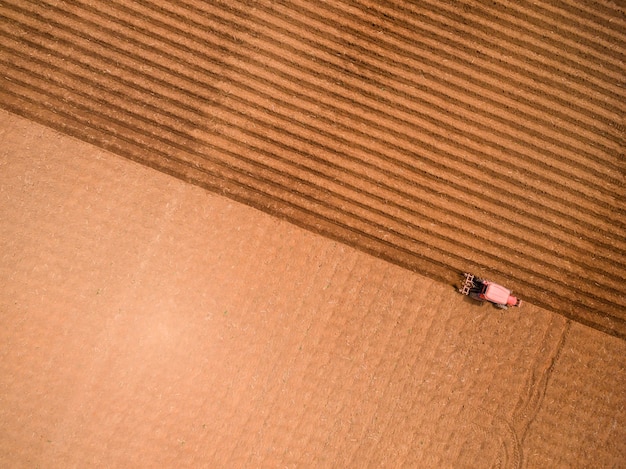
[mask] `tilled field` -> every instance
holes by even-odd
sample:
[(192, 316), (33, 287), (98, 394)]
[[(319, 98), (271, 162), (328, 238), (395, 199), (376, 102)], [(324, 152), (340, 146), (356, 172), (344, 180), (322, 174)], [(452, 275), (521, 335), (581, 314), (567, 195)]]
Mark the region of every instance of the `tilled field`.
[(439, 2), (365, 1), (312, 2), (288, 1), (207, 2), (188, 0), (159, 2), (6, 1), (0, 7), (0, 107), (230, 197), (439, 280), (457, 283), (460, 272), (469, 271), (505, 283), (524, 299), (625, 339), (626, 335), (624, 137), (626, 28), (624, 11), (611, 2), (543, 1), (539, 3), (463, 1), (448, 5)]

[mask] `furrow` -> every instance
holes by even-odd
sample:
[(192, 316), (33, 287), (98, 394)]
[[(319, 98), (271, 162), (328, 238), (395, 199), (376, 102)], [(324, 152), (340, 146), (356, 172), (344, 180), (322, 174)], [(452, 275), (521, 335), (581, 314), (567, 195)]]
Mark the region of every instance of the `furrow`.
[[(451, 256), (449, 248), (454, 245), (458, 249), (463, 247), (454, 241), (423, 227), (411, 226), (407, 228), (420, 228), (414, 232), (419, 235), (417, 239), (406, 233), (407, 225), (389, 220), (384, 211), (376, 211), (374, 220), (367, 218), (372, 215), (372, 208), (352, 200), (348, 200), (337, 192), (325, 192), (323, 197), (317, 185), (308, 184), (303, 180), (298, 181), (283, 171), (268, 167), (266, 163), (242, 158), (240, 152), (236, 152), (228, 161), (212, 161), (216, 166), (224, 168), (224, 174), (233, 173), (244, 180), (236, 182), (246, 185), (260, 185), (259, 190), (266, 190), (273, 198), (281, 199), (282, 192), (288, 192), (289, 197), (296, 197), (295, 203), (303, 203), (311, 207), (313, 211), (317, 208), (323, 210), (323, 216), (330, 220), (336, 220), (329, 214), (338, 210), (342, 216), (338, 220), (349, 218), (353, 219), (352, 230), (376, 239), (376, 235), (385, 232), (396, 240), (392, 244), (401, 248), (407, 253), (413, 252), (420, 247), (425, 247), (441, 254), (463, 259), (462, 255)], [(62, 93), (58, 94), (63, 101), (71, 103), (75, 109), (81, 109), (78, 115), (87, 116), (90, 123), (99, 117), (104, 119), (110, 129), (116, 128), (128, 130), (117, 130), (119, 134), (138, 134), (135, 141), (144, 144), (158, 140), (167, 146), (179, 150), (184, 150), (186, 146), (165, 136), (158, 137), (149, 130), (150, 123), (127, 116), (122, 121), (117, 113), (113, 116), (102, 116), (103, 110), (88, 107), (82, 104), (80, 99)], [(475, 260), (483, 265), (490, 265), (495, 270), (507, 268), (507, 257), (504, 253), (484, 252), (477, 248), (469, 249)], [(619, 293), (612, 295), (605, 291), (605, 297), (599, 297), (590, 291), (586, 294), (596, 302), (609, 305), (620, 299)], [(551, 280), (554, 285), (560, 283), (545, 273), (539, 274), (539, 270), (532, 270), (525, 266), (518, 266), (518, 271), (528, 271), (545, 280)], [(55, 96), (49, 94), (50, 83), (42, 79), (42, 87), (36, 92), (48, 97), (45, 102), (53, 100)], [(225, 154), (219, 145), (211, 145)], [(19, 77), (12, 77), (14, 82), (19, 82)], [(583, 283), (580, 288), (584, 291), (587, 284)], [(214, 137), (218, 140), (222, 137), (218, 135)], [(47, 90), (42, 90), (47, 84)], [(384, 222), (379, 217), (385, 217)], [(31, 89), (37, 89), (31, 85)]]
[[(569, 122), (585, 133), (588, 126), (592, 130), (601, 120), (605, 125), (595, 134), (594, 139), (601, 135), (615, 132), (612, 126), (622, 111), (615, 103), (620, 100), (613, 100), (596, 109), (599, 113), (611, 106), (613, 111), (605, 117), (595, 113), (591, 113), (583, 126), (571, 117), (576, 97), (569, 93), (568, 99), (561, 98), (556, 92), (562, 85), (557, 82), (542, 83), (542, 78), (531, 76), (525, 77), (528, 73), (523, 63), (503, 67), (499, 66), (507, 63), (487, 56), (496, 46), (484, 47), (479, 54), (464, 43), (459, 41), (458, 37), (471, 36), (471, 31), (462, 31), (444, 32), (452, 28), (449, 24), (430, 19), (431, 13), (426, 11), (421, 22), (414, 21), (415, 13), (406, 18), (406, 35), (391, 30), (387, 35), (390, 42), (382, 52), (380, 56), (391, 55), (390, 51), (402, 51), (406, 58), (416, 62), (409, 70), (420, 70), (423, 66), (424, 59), (433, 53), (433, 58), (425, 65), (432, 65), (437, 78), (448, 80), (446, 86), (456, 86), (461, 92), (470, 84), (476, 84), (477, 95), (483, 99), (488, 97), (506, 109), (516, 109), (519, 119), (519, 111), (523, 110), (529, 117), (525, 124), (542, 123), (539, 127), (544, 132), (555, 125), (545, 118), (544, 114), (554, 115), (556, 119)], [(418, 44), (412, 43), (408, 32), (419, 29), (426, 38)], [(383, 41), (370, 35), (369, 41), (372, 48), (382, 47)], [(589, 88), (584, 88), (585, 93), (579, 96), (587, 106), (591, 105), (588, 94)], [(615, 140), (619, 140), (619, 135), (614, 135), (605, 151), (611, 153)], [(363, 20), (363, 31), (377, 16), (373, 16)], [(561, 127), (560, 133), (566, 132), (575, 139), (581, 137)], [(545, 105), (545, 99), (554, 100), (557, 107)], [(380, 16), (391, 16), (395, 11), (381, 11)], [(504, 58), (510, 60), (511, 53), (505, 49)], [(351, 11), (346, 14), (346, 19), (357, 14)], [(505, 90), (510, 89), (513, 84), (516, 90), (514, 94)], [(581, 114), (588, 114), (587, 110), (580, 108)], [(359, 30), (355, 30), (354, 36), (360, 36)], [(394, 25), (402, 20), (394, 18)], [(518, 70), (524, 70), (526, 74), (520, 74)], [(485, 90), (494, 93), (486, 95)], [(420, 50), (417, 56), (415, 49)], [(562, 108), (564, 112), (556, 112)]]
[[(426, 37), (424, 44), (430, 44), (432, 50), (440, 54), (448, 52), (442, 59), (457, 56), (464, 59), (468, 69), (484, 74), (480, 67), (487, 67), (498, 76), (503, 84), (513, 83), (521, 91), (527, 90), (531, 95), (539, 93), (533, 101), (529, 101), (529, 108), (537, 107), (550, 110), (551, 106), (545, 106), (544, 102), (546, 98), (553, 100), (565, 110), (565, 117), (574, 110), (571, 100), (576, 97), (570, 91), (567, 101), (554, 94), (554, 90), (561, 88), (562, 84), (554, 80), (550, 81), (551, 75), (542, 78), (532, 74), (528, 78), (518, 72), (523, 69), (528, 74), (527, 65), (523, 62), (517, 62), (513, 68), (507, 63), (518, 55), (490, 40), (475, 36), (474, 30), (451, 21), (449, 17), (438, 15), (436, 5), (431, 9), (418, 9), (414, 5), (411, 10), (393, 4), (386, 7), (381, 1), (367, 6), (369, 13), (361, 12), (355, 6), (350, 12), (355, 11), (367, 18), (364, 24), (375, 21), (379, 27), (386, 33), (383, 37), (399, 41), (409, 51), (420, 48), (421, 44), (411, 43), (411, 33), (417, 30)], [(621, 111), (614, 101), (609, 101), (602, 106), (596, 106), (586, 122), (591, 127), (602, 121), (609, 125), (615, 117), (620, 115)], [(581, 101), (586, 107), (594, 105), (587, 100), (588, 87), (584, 87)], [(581, 115), (588, 114), (592, 108), (580, 108)], [(612, 112), (604, 117), (600, 115), (607, 112), (606, 106), (612, 107)], [(390, 24), (394, 26), (393, 30), (389, 27), (389, 33), (384, 26)], [(380, 17), (389, 19), (385, 22), (381, 22)], [(507, 87), (500, 87), (500, 92), (504, 91)], [(521, 100), (521, 97), (516, 95), (516, 99)], [(504, 52), (497, 55), (498, 50)], [(464, 42), (458, 38), (465, 38)], [(402, 28), (400, 33), (398, 26)]]
[[(492, 17), (485, 11), (483, 16), (473, 14), (473, 9), (455, 9), (454, 7), (437, 3), (432, 3), (429, 8), (445, 18), (452, 19), (462, 11), (472, 23), (474, 27), (470, 29), (456, 22), (454, 28), (462, 28), (458, 31), (480, 38), (486, 43), (490, 44), (491, 48), (507, 51), (523, 58), (523, 69), (526, 74), (534, 73), (543, 78), (542, 82), (552, 77), (568, 77), (568, 87), (572, 89), (580, 89), (584, 93), (591, 88), (596, 88), (601, 91), (600, 96), (619, 100), (625, 94), (619, 85), (619, 76), (612, 78), (608, 77), (602, 78), (602, 72), (589, 66), (584, 77), (575, 67), (579, 64), (573, 61), (568, 61), (561, 49), (558, 58), (546, 50), (542, 50), (544, 46), (537, 46), (535, 41), (529, 41), (525, 39), (529, 31), (518, 39), (513, 33), (520, 26), (509, 23), (509, 27), (515, 28), (510, 32), (503, 23), (508, 23), (504, 18)], [(527, 53), (526, 50), (535, 52), (533, 54)], [(594, 75), (601, 75), (600, 79)], [(503, 28), (502, 32), (497, 28)]]
[[(292, 161), (275, 156), (286, 151), (290, 154), (298, 152), (297, 148), (281, 142), (289, 141), (289, 136), (277, 126), (273, 128), (268, 128), (261, 134), (249, 134), (236, 138), (230, 137), (231, 145), (243, 141), (250, 141), (250, 136), (259, 140), (252, 146), (249, 142), (243, 151), (266, 155), (266, 160), (262, 162), (264, 166), (279, 175), (293, 177), (296, 185), (307, 184), (312, 187), (318, 187), (317, 178), (329, 178), (330, 185), (325, 187), (333, 188), (333, 178), (326, 172), (320, 172), (311, 168), (300, 168), (315, 176), (312, 180), (302, 179), (298, 176), (304, 174), (294, 170)], [(341, 196), (341, 205), (357, 205), (363, 210), (369, 210), (379, 216), (386, 217), (387, 225), (395, 223), (402, 227), (408, 227), (414, 230), (424, 231), (424, 226), (438, 227), (446, 225), (431, 217), (417, 216), (418, 222), (412, 221), (406, 217), (407, 210), (403, 207), (398, 207), (399, 216), (395, 214), (388, 208), (388, 201), (375, 193), (361, 194), (363, 189), (346, 181), (344, 176), (344, 180), (339, 180), (332, 192), (335, 196)], [(163, 134), (168, 136), (168, 145), (174, 145), (178, 148), (185, 148), (190, 142), (185, 142), (186, 135), (176, 130), (176, 121), (171, 122), (169, 126), (162, 123), (157, 125), (150, 119), (140, 119), (130, 110), (115, 106), (111, 114), (129, 128), (140, 129), (152, 139), (164, 140)], [(447, 224), (447, 233), (432, 231), (431, 235), (437, 236), (442, 240), (453, 241), (457, 232), (464, 232), (452, 224)], [(245, 129), (247, 121), (237, 122), (231, 117), (225, 117), (230, 120), (221, 123), (230, 129)], [(61, 90), (58, 95), (82, 95), (78, 90)], [(511, 249), (493, 242), (492, 248), (500, 248), (505, 252)], [(540, 262), (544, 268), (551, 269), (550, 265), (546, 263), (544, 257), (543, 261), (536, 258), (534, 262)], [(65, 77), (61, 82), (66, 87), (72, 83)], [(582, 269), (578, 272), (572, 272), (573, 275), (589, 274)], [(367, 206), (368, 201), (379, 202), (378, 206)], [(342, 194), (347, 187), (353, 193)], [(271, 141), (272, 131), (278, 136)], [(282, 160), (282, 167), (276, 164), (277, 160)], [(359, 194), (365, 202), (358, 202)], [(48, 86), (52, 85), (53, 81), (47, 80)], [(363, 179), (356, 182), (361, 187)], [(270, 143), (269, 148), (264, 148), (264, 144)], [(141, 109), (141, 104), (137, 102), (137, 107)], [(249, 167), (241, 169), (249, 172)], [(412, 212), (414, 219), (418, 213)], [(122, 104), (130, 100), (121, 100)], [(84, 95), (83, 98), (89, 98), (89, 95)], [(485, 238), (490, 238), (490, 232)], [(620, 293), (615, 289), (615, 295)], [(480, 252), (474, 248), (473, 252)], [(424, 239), (418, 242), (425, 243)], [(20, 60), (15, 61), (16, 66)]]
[[(610, 197), (609, 195), (609, 200), (612, 202), (614, 202), (615, 193), (613, 192), (612, 191)], [(572, 181), (570, 179), (569, 183), (570, 187), (572, 185)], [(556, 181), (552, 180), (552, 184), (553, 183)], [(618, 222), (619, 224), (619, 220), (615, 220)], [(526, 170), (526, 168), (522, 168), (525, 170)], [(484, 140), (482, 143), (484, 144)], [(557, 178), (558, 180), (558, 177)]]
[[(270, 212), (280, 216), (286, 216), (293, 222), (344, 242), (352, 242), (361, 249), (410, 269), (417, 269), (423, 273), (441, 279), (449, 278), (446, 274), (446, 267), (451, 265), (442, 263), (430, 257), (425, 257), (419, 251), (409, 258), (397, 246), (381, 241), (388, 249), (383, 249), (370, 243), (369, 237), (353, 239), (344, 232), (329, 230), (323, 218), (318, 217), (313, 228), (309, 221), (300, 219), (299, 215), (307, 210), (289, 210), (282, 207), (270, 205), (274, 208)], [(81, 117), (77, 114), (65, 114), (59, 111), (45, 99), (38, 98), (30, 99), (22, 93), (12, 96), (19, 100), (19, 104), (13, 105), (5, 97), (11, 93), (10, 86), (0, 89), (0, 96), (4, 96), (3, 103), (13, 111), (36, 120), (41, 120), (64, 132), (85, 139), (84, 130), (94, 122), (87, 120), (73, 127), (71, 122)], [(572, 311), (576, 308), (563, 309), (563, 306), (569, 298), (537, 286), (534, 290), (534, 302), (541, 306), (553, 309), (558, 308), (561, 313), (606, 332), (622, 337), (623, 321), (619, 316), (615, 316), (602, 309), (588, 308), (581, 311)], [(218, 191), (243, 202), (267, 210), (263, 203), (265, 194), (256, 191), (251, 187), (245, 187), (224, 185), (224, 180), (217, 186), (206, 181), (206, 178), (187, 174), (179, 168), (171, 169), (173, 158), (166, 156), (164, 166), (150, 162), (142, 161), (160, 170), (171, 173), (190, 181)], [(124, 145), (118, 147), (111, 142), (110, 133), (106, 132), (105, 146), (131, 159), (143, 160), (143, 158), (132, 152), (131, 147)], [(474, 269), (490, 270), (492, 274), (503, 275), (489, 267), (472, 262), (469, 266)], [(590, 320), (585, 317), (591, 309), (597, 316)], [(38, 112), (32, 113), (25, 104), (38, 108)], [(462, 268), (468, 266), (466, 261), (462, 266), (453, 264), (452, 268)], [(204, 176), (210, 173), (205, 167), (200, 171)], [(415, 264), (415, 258), (421, 258), (425, 263)], [(42, 111), (47, 111), (49, 115), (42, 117)], [(154, 155), (154, 149), (145, 148), (144, 151), (151, 151)], [(60, 121), (56, 120), (61, 116), (66, 118)], [(257, 196), (250, 198), (251, 193)], [(340, 224), (339, 229), (344, 228)]]
[[(497, 16), (504, 14), (509, 15), (514, 22), (518, 20), (530, 24), (535, 28), (538, 35), (534, 37), (539, 42), (547, 41), (556, 45), (564, 44), (574, 57), (583, 54), (584, 60), (601, 64), (603, 68), (617, 72), (616, 78), (623, 79), (620, 75), (626, 55), (623, 48), (615, 48), (616, 43), (623, 45), (626, 38), (608, 37), (603, 35), (604, 28), (600, 27), (594, 28), (593, 23), (586, 21), (580, 21), (581, 17), (567, 16), (550, 8), (547, 4), (535, 4), (532, 10), (523, 8), (519, 5), (512, 3), (503, 4), (499, 3), (482, 2), (481, 6), (491, 11)], [(616, 15), (612, 20), (618, 19)]]
[[(505, 6), (501, 4), (481, 4), (471, 9), (465, 2), (462, 6), (463, 11), (471, 10), (471, 16), (509, 33), (509, 38), (513, 39), (517, 45), (523, 44), (527, 49), (527, 53), (543, 59), (557, 56), (555, 63), (564, 64), (573, 71), (577, 70), (587, 77), (592, 77), (602, 83), (609, 84), (616, 84), (623, 80), (623, 61), (626, 57), (620, 52), (599, 56), (592, 53), (586, 45), (590, 38), (581, 36), (572, 28), (568, 31), (561, 31), (560, 25), (537, 16), (526, 14), (516, 5)], [(595, 67), (588, 65), (597, 61), (602, 61), (603, 68)]]
[[(227, 128), (244, 129), (243, 134), (233, 136), (235, 141), (258, 142), (250, 150), (272, 155), (278, 152), (286, 151), (291, 155), (298, 155), (304, 151), (311, 152), (300, 155), (311, 165), (313, 160), (321, 165), (315, 169), (316, 177), (331, 178), (328, 182), (320, 182), (327, 187), (334, 187), (333, 191), (337, 194), (350, 191), (355, 200), (362, 200), (381, 214), (385, 213), (393, 218), (386, 222), (399, 222), (412, 230), (429, 230), (463, 245), (476, 239), (493, 239), (502, 234), (487, 222), (493, 220), (495, 216), (489, 213), (482, 216), (482, 228), (478, 220), (459, 217), (450, 205), (438, 212), (435, 202), (438, 197), (430, 192), (422, 192), (421, 196), (416, 196), (414, 187), (408, 185), (404, 187), (396, 185), (391, 192), (391, 181), (388, 185), (383, 184), (386, 178), (381, 174), (374, 179), (364, 178), (362, 174), (356, 174), (328, 163), (322, 159), (327, 157), (331, 162), (334, 153), (331, 147), (319, 146), (320, 138), (315, 133), (305, 134), (295, 134), (284, 131), (284, 122), (278, 120), (271, 122), (255, 120), (254, 133), (245, 128), (246, 119), (245, 110), (253, 106), (254, 97), (250, 97), (250, 103), (242, 103), (241, 115), (244, 121), (239, 123), (230, 121), (226, 123)], [(586, 255), (573, 251), (567, 256), (567, 249), (553, 245), (551, 249), (541, 249), (533, 242), (507, 234), (507, 242), (502, 244), (495, 241), (490, 243), (490, 252), (501, 252), (503, 257), (509, 257), (523, 248), (528, 264), (545, 269), (563, 269), (566, 264), (570, 275), (591, 282), (604, 282), (618, 295), (623, 281), (616, 275), (611, 280), (604, 271), (595, 276), (596, 270), (585, 262)], [(410, 208), (414, 206), (423, 207), (426, 203), (433, 209), (419, 212)], [(404, 198), (410, 191), (412, 196), (409, 201)], [(312, 179), (313, 184), (320, 184), (316, 180)], [(474, 252), (482, 250), (473, 248)], [(313, 171), (312, 167), (306, 170)]]
[(609, 44), (623, 44), (626, 40), (626, 21), (624, 18), (624, 9), (618, 2), (614, 5), (609, 1), (594, 1), (592, 8), (585, 5), (586, 1), (577, 1), (573, 2), (569, 0), (560, 1), (556, 0), (551, 0), (540, 5), (547, 10), (559, 15), (562, 18), (566, 18), (577, 23), (582, 28), (588, 28), (591, 32), (595, 33), (598, 40), (603, 39)]
[[(404, 95), (399, 94), (396, 98), (397, 102), (389, 102), (394, 109), (403, 108), (407, 109), (407, 106), (401, 105), (403, 99), (406, 104), (407, 100), (413, 105), (408, 111), (423, 119), (430, 119), (438, 128), (445, 127), (454, 131), (459, 132), (459, 126), (461, 122), (466, 126), (468, 121), (476, 126), (476, 133), (478, 140), (481, 145), (488, 145), (500, 150), (506, 151), (509, 149), (503, 147), (502, 143), (497, 143), (488, 139), (495, 133), (503, 136), (502, 142), (513, 139), (511, 134), (504, 134), (492, 128), (488, 128), (488, 124), (494, 124), (488, 119), (480, 120), (476, 116), (480, 113), (474, 112), (466, 112), (462, 114), (455, 114), (450, 110), (455, 108), (450, 106), (450, 96), (447, 96), (438, 103), (432, 99), (432, 92), (428, 93), (429, 97), (429, 101), (425, 100), (421, 97), (418, 98), (405, 92)], [(449, 118), (456, 118), (458, 115), (458, 123), (456, 127), (452, 127), (432, 118), (433, 111), (440, 111)], [(385, 73), (383, 77), (378, 77), (384, 80), (390, 78), (397, 81), (402, 72), (397, 70), (392, 69)], [(537, 138), (534, 143), (525, 141), (517, 146), (521, 148), (531, 146), (540, 150), (539, 146), (546, 143)], [(415, 90), (415, 83), (407, 83), (404, 89)], [(427, 107), (421, 110), (416, 110), (416, 105), (422, 102)], [(585, 180), (586, 185), (595, 183), (591, 180)], [(369, 75), (365, 78), (369, 81), (373, 78)], [(570, 178), (568, 184), (571, 188), (572, 181)], [(521, 163), (524, 163), (525, 158), (521, 158)], [(308, 28), (309, 31), (314, 31), (314, 28)], [(384, 83), (388, 83), (388, 81), (381, 81), (380, 84)], [(430, 111), (430, 115), (426, 112), (426, 108)], [(521, 150), (514, 150), (517, 154)], [(563, 171), (563, 168), (559, 168), (559, 172)], [(381, 92), (381, 97), (385, 94)], [(448, 108), (444, 108), (447, 104)]]
[[(236, 3), (178, 0), (158, 6), (148, 1), (95, 3), (79, 0), (60, 2), (4, 2), (0, 9), (0, 106), (141, 163), (219, 193), (433, 278), (450, 282), (461, 271), (472, 271), (509, 285), (525, 299), (606, 332), (626, 339), (626, 297), (622, 280), (626, 264), (623, 143), (621, 71), (624, 41), (608, 20), (615, 11), (610, 5), (576, 7), (566, 1), (548, 0), (534, 9), (486, 3), (453, 5), (345, 0), (333, 6), (294, 1), (256, 2), (253, 9)], [(555, 32), (543, 35), (542, 29), (554, 22)]]

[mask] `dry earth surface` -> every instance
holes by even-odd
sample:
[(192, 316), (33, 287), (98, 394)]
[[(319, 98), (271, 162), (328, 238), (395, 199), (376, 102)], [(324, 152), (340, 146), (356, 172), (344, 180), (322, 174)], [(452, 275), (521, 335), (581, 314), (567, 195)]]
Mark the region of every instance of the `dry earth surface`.
[[(622, 467), (626, 458), (626, 211), (624, 141), (626, 22), (623, 5), (609, 1), (544, 0), (539, 2), (279, 1), (204, 2), (197, 0), (111, 2), (7, 0), (0, 8), (0, 137), (0, 467)], [(527, 301), (522, 309), (503, 312), (457, 295), (453, 286), (465, 270), (509, 285)]]
[(0, 466), (13, 468), (92, 467), (508, 467), (621, 467), (626, 456), (626, 342), (530, 304), (506, 312), (470, 302), (453, 288), (111, 154), (4, 112), (0, 112), (0, 406)]
[(58, 0), (35, 1), (7, 0), (0, 7), (0, 106), (21, 115), (252, 206), (435, 279), (453, 283), (464, 270), (506, 284), (533, 303), (619, 337), (626, 338), (626, 271), (624, 130), (626, 23), (623, 6), (611, 1), (546, 0), (538, 2), (467, 0), (455, 2), (385, 0), (301, 1), (221, 1), (179, 0), (166, 2)]

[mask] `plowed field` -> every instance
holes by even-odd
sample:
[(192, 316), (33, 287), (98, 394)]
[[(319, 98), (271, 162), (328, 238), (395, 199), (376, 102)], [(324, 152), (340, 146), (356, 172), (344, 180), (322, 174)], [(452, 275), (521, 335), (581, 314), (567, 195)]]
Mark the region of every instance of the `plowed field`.
[(626, 27), (623, 8), (610, 1), (545, 0), (540, 2), (460, 1), (450, 5), (434, 1), (213, 1), (178, 0), (162, 2), (112, 0), (108, 2), (6, 0), (0, 7), (0, 107), (288, 220), (435, 279), (455, 283), (463, 270), (504, 283), (526, 300), (616, 336), (626, 337), (624, 138)]

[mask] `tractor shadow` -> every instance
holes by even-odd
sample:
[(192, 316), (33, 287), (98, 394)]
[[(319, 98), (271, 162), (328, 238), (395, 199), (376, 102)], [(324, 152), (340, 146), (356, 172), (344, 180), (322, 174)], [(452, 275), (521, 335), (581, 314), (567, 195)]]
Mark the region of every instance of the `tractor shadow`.
[(490, 306), (494, 306), (489, 303), (490, 302), (476, 300), (467, 295), (464, 295), (459, 292), (459, 285), (451, 285), (452, 288), (454, 288), (455, 294), (459, 295), (463, 297), (463, 302), (474, 307), (484, 308)]

